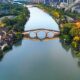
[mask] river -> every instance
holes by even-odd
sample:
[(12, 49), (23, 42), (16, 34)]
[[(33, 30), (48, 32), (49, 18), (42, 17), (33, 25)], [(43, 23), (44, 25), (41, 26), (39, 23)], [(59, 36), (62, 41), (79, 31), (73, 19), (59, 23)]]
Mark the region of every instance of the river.
[[(13, 46), (13, 49), (3, 54), (4, 55), (0, 57), (0, 80), (80, 80), (80, 62), (79, 58), (77, 58), (75, 54), (74, 55), (69, 47), (70, 46), (66, 46), (61, 43), (60, 39), (56, 39), (41, 41), (32, 40), (28, 39), (23, 39), (23, 40)], [(51, 16), (39, 9), (35, 7), (31, 8), (29, 8), (30, 12), (31, 12), (29, 21), (25, 24), (25, 30), (28, 30), (36, 28), (47, 28), (52, 29), (59, 30), (57, 23), (51, 18)]]

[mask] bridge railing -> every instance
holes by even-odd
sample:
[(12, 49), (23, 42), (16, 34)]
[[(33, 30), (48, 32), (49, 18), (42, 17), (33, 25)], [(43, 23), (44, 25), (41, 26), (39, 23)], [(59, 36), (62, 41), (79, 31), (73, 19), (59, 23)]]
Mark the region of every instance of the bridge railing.
[(41, 32), (45, 32), (45, 36), (44, 39), (49, 38), (49, 34), (51, 34), (51, 38), (54, 38), (59, 36), (60, 35), (60, 31), (49, 29), (45, 29), (42, 28), (38, 29), (26, 30), (26, 31), (22, 33), (25, 37), (30, 38), (31, 38), (30, 34), (33, 33), (34, 33), (35, 38), (34, 36), (35, 39), (40, 39), (38, 33)]
[(59, 32), (61, 31), (49, 29), (39, 28), (41, 29), (35, 29), (23, 31), (25, 32), (36, 31), (45, 31), (43, 30), (47, 31), (50, 31)]

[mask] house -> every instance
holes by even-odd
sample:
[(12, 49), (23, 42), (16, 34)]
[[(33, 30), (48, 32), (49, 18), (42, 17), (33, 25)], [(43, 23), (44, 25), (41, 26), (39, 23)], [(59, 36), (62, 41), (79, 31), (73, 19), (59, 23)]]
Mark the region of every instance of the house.
[(8, 31), (8, 28), (4, 27), (0, 27), (0, 40), (4, 39)]

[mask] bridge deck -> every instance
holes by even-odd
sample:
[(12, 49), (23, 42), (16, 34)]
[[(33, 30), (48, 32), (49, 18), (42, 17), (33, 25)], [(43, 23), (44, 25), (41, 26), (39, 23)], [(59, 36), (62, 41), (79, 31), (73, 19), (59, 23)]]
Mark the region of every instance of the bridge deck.
[(39, 28), (41, 29), (37, 29), (27, 30), (22, 33), (25, 37), (30, 38), (32, 38), (30, 35), (31, 32), (34, 32), (35, 36), (34, 34), (34, 39), (40, 39), (38, 35), (38, 32), (42, 31), (45, 32), (45, 36), (44, 39), (49, 38), (48, 34), (49, 36), (49, 32), (52, 32), (52, 37), (50, 38), (52, 38), (56, 37), (60, 35), (60, 31), (49, 29)]
[(60, 31), (49, 29), (39, 28), (41, 29), (35, 29), (23, 31), (25, 32), (36, 31), (49, 31), (60, 32)]

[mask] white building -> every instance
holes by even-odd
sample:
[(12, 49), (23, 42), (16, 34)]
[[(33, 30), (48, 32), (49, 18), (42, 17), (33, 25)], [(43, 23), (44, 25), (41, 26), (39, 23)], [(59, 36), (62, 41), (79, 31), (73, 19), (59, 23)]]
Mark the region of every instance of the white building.
[(0, 0), (0, 3), (5, 3), (12, 2), (14, 0)]
[(0, 0), (0, 3), (5, 3), (7, 1), (5, 0)]
[(43, 0), (31, 0), (31, 2), (36, 3), (43, 3), (45, 1)]

